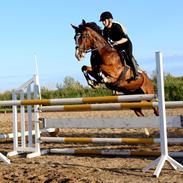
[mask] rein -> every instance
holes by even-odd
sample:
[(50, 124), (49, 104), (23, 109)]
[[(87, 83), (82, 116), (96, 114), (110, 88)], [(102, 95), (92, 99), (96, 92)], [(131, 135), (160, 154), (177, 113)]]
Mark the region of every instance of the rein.
[(77, 49), (78, 48), (81, 52), (81, 50), (85, 52), (86, 53), (87, 53), (98, 50), (98, 48), (91, 49), (85, 50), (85, 48), (81, 48), (78, 46), (74, 47)]
[(95, 49), (90, 49), (85, 52), (87, 53), (92, 52), (98, 50), (98, 48), (93, 48)]
[[(85, 52), (86, 53), (92, 52), (98, 50), (99, 48), (100, 47), (94, 48), (93, 49), (91, 48), (87, 50), (85, 49), (85, 45), (83, 45), (82, 49), (80, 46), (79, 48), (78, 41), (79, 36), (81, 36), (81, 34), (78, 34), (76, 37), (77, 46), (75, 47), (77, 48), (81, 51)], [(89, 34), (86, 33), (83, 37), (85, 38), (83, 39), (88, 39), (90, 37)]]

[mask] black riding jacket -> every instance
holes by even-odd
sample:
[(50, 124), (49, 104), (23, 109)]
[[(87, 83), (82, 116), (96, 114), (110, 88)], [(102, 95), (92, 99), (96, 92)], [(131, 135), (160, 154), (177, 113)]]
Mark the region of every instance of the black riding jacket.
[(123, 38), (127, 38), (127, 42), (126, 42), (122, 44), (116, 45), (115, 48), (120, 51), (125, 51), (129, 57), (130, 58), (132, 58), (132, 45), (131, 41), (128, 36), (123, 30), (122, 26), (119, 23), (113, 22), (111, 28), (104, 27), (103, 34), (104, 38), (109, 42), (110, 40), (115, 41), (117, 41)]

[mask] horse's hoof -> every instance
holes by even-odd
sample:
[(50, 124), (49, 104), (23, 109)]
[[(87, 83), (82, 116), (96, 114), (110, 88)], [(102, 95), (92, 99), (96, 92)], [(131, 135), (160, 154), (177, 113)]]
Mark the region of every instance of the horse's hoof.
[(99, 84), (95, 84), (91, 86), (94, 90), (95, 89), (99, 88)]

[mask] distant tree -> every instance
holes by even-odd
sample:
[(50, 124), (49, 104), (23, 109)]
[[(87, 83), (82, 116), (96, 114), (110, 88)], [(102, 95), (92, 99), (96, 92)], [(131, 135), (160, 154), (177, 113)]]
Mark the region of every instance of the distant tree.
[(62, 97), (62, 98), (67, 97), (81, 97), (83, 95), (84, 91), (84, 87), (80, 82), (76, 80), (73, 77), (67, 76), (64, 78), (64, 82), (60, 84), (57, 84), (56, 86), (58, 90), (56, 93), (56, 95)]
[[(164, 83), (165, 87), (164, 85), (165, 93), (165, 100), (170, 101), (176, 101), (183, 100), (183, 94), (182, 96), (183, 90), (183, 77), (176, 77), (172, 75), (169, 73), (164, 73)], [(157, 92), (157, 76), (155, 70), (152, 75), (152, 80), (154, 84), (156, 92)]]
[(6, 91), (2, 93), (0, 93), (0, 100), (11, 100), (12, 98), (12, 92), (10, 91)]
[(171, 101), (176, 101), (183, 100), (183, 77), (176, 77), (172, 76), (169, 72), (165, 77), (165, 95), (166, 99), (170, 101), (173, 100)]
[(64, 79), (63, 85), (61, 82), (61, 84), (57, 84), (57, 89), (63, 89), (68, 88), (79, 89), (83, 88), (83, 86), (80, 82), (75, 80), (74, 78), (70, 76), (66, 76)]

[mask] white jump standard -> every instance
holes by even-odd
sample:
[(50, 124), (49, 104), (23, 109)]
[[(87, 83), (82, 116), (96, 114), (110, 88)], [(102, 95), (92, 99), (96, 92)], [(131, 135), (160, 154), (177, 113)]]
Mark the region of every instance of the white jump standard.
[(0, 160), (4, 161), (6, 164), (11, 164), (9, 159), (1, 153), (0, 154)]
[(174, 169), (178, 169), (181, 171), (183, 171), (183, 166), (172, 158), (172, 157), (169, 156), (168, 151), (167, 131), (166, 118), (165, 102), (164, 85), (163, 66), (162, 52), (156, 52), (156, 61), (157, 73), (158, 95), (158, 102), (160, 117), (160, 132), (161, 144), (160, 142), (161, 150), (161, 156), (151, 163), (145, 168), (142, 170), (145, 172), (157, 165), (156, 170), (155, 168), (154, 176), (159, 177), (159, 175), (164, 165), (165, 161), (168, 161), (172, 166)]

